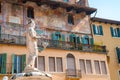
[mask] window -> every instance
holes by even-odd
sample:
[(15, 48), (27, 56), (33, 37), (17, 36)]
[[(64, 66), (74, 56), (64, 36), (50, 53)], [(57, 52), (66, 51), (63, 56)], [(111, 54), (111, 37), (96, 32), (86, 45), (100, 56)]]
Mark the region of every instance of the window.
[(63, 67), (62, 58), (60, 57), (55, 57), (57, 58), (53, 57), (49, 57), (49, 71), (52, 72), (63, 72)]
[(120, 37), (120, 28), (116, 28), (110, 27), (110, 29), (112, 37)]
[(103, 32), (102, 25), (97, 26), (93, 24), (93, 31), (95, 35), (103, 35)]
[(64, 2), (69, 2), (69, 0), (64, 0)]
[(57, 72), (63, 72), (62, 59), (63, 58), (57, 57), (56, 60), (57, 68)]
[[(38, 64), (35, 65), (36, 67), (38, 65), (38, 69), (41, 71), (45, 71), (45, 57), (43, 56), (38, 56)], [(36, 62), (37, 64), (37, 59)]]
[(0, 54), (0, 73), (2, 74), (6, 74), (6, 64), (7, 54)]
[(91, 61), (90, 60), (86, 60), (86, 65), (87, 73), (90, 74), (92, 73), (92, 68)]
[(120, 48), (116, 47), (116, 51), (117, 55), (118, 63), (120, 63)]
[(101, 61), (101, 68), (102, 74), (107, 74), (106, 64), (105, 61)]
[(52, 33), (52, 40), (56, 40), (65, 41), (65, 35), (60, 33), (61, 32), (54, 32), (56, 33)]
[(95, 70), (96, 74), (101, 74), (100, 70), (100, 66), (99, 61), (94, 61)]
[(49, 57), (49, 71), (54, 72), (55, 72), (55, 58), (53, 57)]
[(34, 8), (30, 7), (28, 7), (27, 12), (27, 17), (30, 18), (34, 18)]
[(68, 23), (74, 25), (74, 19), (72, 14), (68, 14)]
[(86, 73), (85, 65), (85, 61), (81, 59), (79, 61), (80, 65), (80, 69), (82, 73)]
[(13, 61), (12, 66), (12, 73), (20, 73), (24, 70), (26, 63), (26, 55), (17, 55), (13, 54), (12, 57), (12, 63)]

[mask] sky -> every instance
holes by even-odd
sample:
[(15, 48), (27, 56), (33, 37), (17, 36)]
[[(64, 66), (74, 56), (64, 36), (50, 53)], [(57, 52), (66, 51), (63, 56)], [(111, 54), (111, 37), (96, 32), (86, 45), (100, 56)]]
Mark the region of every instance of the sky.
[[(98, 17), (108, 19), (120, 21), (120, 0), (88, 0), (89, 2), (89, 6), (95, 8), (97, 8), (97, 12), (96, 17)], [(93, 12), (92, 16), (96, 15), (94, 13)]]

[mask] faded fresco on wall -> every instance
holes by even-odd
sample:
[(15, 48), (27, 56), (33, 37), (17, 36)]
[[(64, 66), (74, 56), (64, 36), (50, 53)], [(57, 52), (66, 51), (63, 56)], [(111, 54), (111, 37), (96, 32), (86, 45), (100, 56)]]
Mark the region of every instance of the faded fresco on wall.
[(61, 11), (62, 10), (63, 11), (61, 8), (61, 10), (60, 10), (60, 9), (52, 10), (49, 8), (42, 8), (44, 9), (40, 9), (39, 13), (40, 12), (39, 16), (38, 14), (36, 18), (36, 23), (39, 24), (41, 23), (43, 25), (39, 27), (49, 27), (53, 28), (51, 27), (60, 29), (65, 30), (66, 30), (65, 27), (66, 29), (65, 24), (66, 26), (65, 20), (64, 16), (65, 17), (64, 15), (60, 15), (64, 13), (62, 12)]
[(90, 34), (91, 32), (90, 28), (89, 17), (87, 16), (79, 22), (75, 27), (73, 27), (71, 31), (74, 32), (83, 33)]

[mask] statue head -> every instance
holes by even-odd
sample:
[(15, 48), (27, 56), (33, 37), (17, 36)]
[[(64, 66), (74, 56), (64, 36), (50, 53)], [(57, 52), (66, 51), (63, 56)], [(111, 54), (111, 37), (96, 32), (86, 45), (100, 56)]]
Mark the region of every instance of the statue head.
[(33, 19), (29, 18), (27, 18), (28, 24), (29, 24), (28, 27), (35, 28), (35, 21)]

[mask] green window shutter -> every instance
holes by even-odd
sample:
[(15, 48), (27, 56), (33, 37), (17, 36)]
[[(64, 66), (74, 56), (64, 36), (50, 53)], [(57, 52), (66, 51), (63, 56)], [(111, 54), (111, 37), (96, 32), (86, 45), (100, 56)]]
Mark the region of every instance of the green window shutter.
[(1, 24), (0, 26), (0, 40), (1, 38)]
[(52, 33), (52, 40), (55, 40), (55, 33)]
[(99, 27), (100, 31), (100, 35), (103, 35), (103, 29), (101, 24)]
[(120, 28), (117, 28), (118, 37), (120, 37)]
[(93, 30), (94, 34), (97, 34), (96, 29), (96, 25), (93, 25)]
[(66, 35), (62, 34), (62, 41), (65, 41), (65, 36)]
[(2, 74), (6, 74), (6, 66), (7, 54), (5, 52), (2, 56)]
[[(58, 36), (62, 34), (59, 32), (55, 32), (55, 40), (60, 40), (60, 36)], [(57, 36), (56, 37), (56, 35), (57, 35)]]
[(80, 44), (80, 37), (77, 37), (77, 43)]
[(12, 54), (12, 74), (14, 74), (14, 64), (15, 66), (14, 62), (15, 54)]
[(94, 39), (92, 38), (90, 38), (90, 44), (93, 45), (94, 45)]
[(110, 27), (110, 29), (112, 37), (114, 37), (114, 31), (113, 27)]
[(69, 37), (70, 37), (70, 42), (73, 42), (73, 37), (71, 33)]
[(82, 44), (85, 44), (85, 40), (83, 36), (81, 39), (82, 40)]
[(116, 47), (116, 50), (118, 59), (118, 63), (120, 63), (120, 48)]
[(22, 70), (23, 72), (26, 64), (26, 54), (25, 54), (23, 55), (22, 56)]

